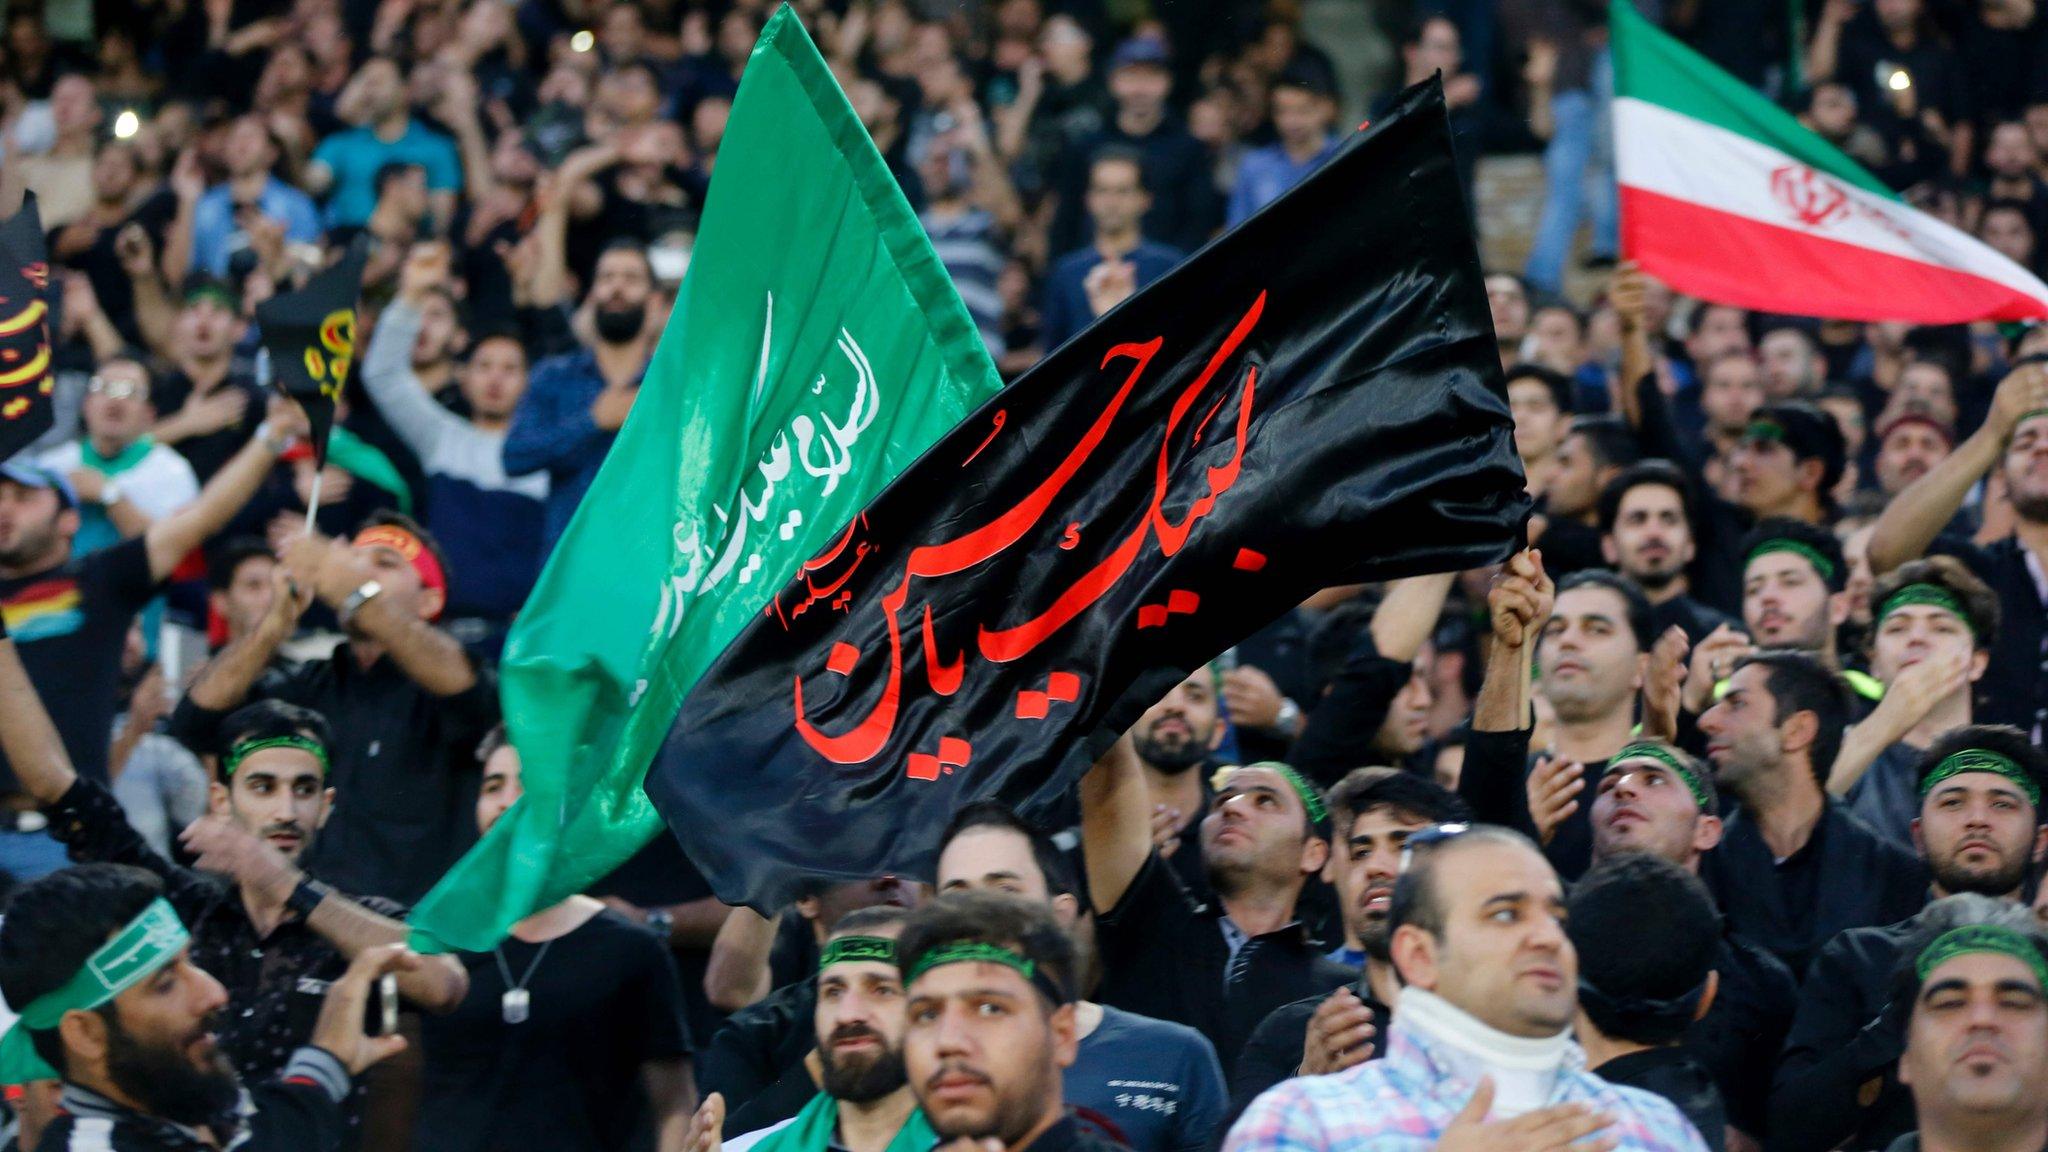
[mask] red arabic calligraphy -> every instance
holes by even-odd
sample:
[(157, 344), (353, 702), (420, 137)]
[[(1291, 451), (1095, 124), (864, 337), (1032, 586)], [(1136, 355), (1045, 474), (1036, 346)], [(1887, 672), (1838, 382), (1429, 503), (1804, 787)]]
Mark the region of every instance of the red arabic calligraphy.
[[(902, 706), (903, 643), (901, 613), (908, 601), (913, 578), (931, 579), (956, 574), (990, 559), (1015, 544), (1044, 517), (1062, 491), (1104, 441), (1118, 415), (1164, 341), (1156, 337), (1148, 342), (1117, 344), (1104, 354), (1102, 368), (1119, 358), (1133, 361), (1129, 374), (1095, 420), (1049, 476), (1019, 502), (980, 527), (950, 541), (913, 548), (904, 565), (903, 578), (881, 599), (889, 645), (889, 672), (880, 697), (863, 721), (836, 737), (819, 729), (808, 719), (802, 676), (793, 678), (794, 726), (809, 746), (832, 763), (855, 764), (873, 759), (888, 742)], [(1008, 628), (977, 627), (980, 657), (998, 665), (1022, 658), (1096, 602), (1130, 571), (1149, 535), (1156, 535), (1161, 554), (1172, 557), (1184, 546), (1194, 526), (1239, 479), (1257, 384), (1257, 369), (1247, 368), (1239, 391), (1235, 449), (1226, 463), (1205, 469), (1206, 491), (1176, 524), (1166, 516), (1164, 505), (1173, 469), (1175, 435), (1209, 385), (1260, 320), (1266, 298), (1262, 291), (1191, 383), (1176, 397), (1162, 430), (1154, 471), (1154, 488), (1146, 515), (1126, 538), (1032, 618)], [(965, 653), (956, 653), (949, 663), (938, 650), (932, 623), (932, 608), (925, 606), (919, 631), (927, 681), (933, 691), (946, 697), (957, 691), (964, 677)], [(834, 645), (835, 660), (850, 646)], [(1203, 419), (1204, 426), (1228, 394)]]

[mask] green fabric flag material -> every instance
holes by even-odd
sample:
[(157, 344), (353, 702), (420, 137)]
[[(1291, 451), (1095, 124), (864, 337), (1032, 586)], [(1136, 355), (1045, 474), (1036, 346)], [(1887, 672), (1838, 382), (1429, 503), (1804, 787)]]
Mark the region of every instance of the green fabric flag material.
[[(835, 1143), (838, 1100), (820, 1092), (794, 1118), (753, 1143), (752, 1152), (827, 1152)], [(883, 1152), (930, 1152), (940, 1140), (921, 1109), (914, 1109)]]
[[(524, 797), (414, 910), (415, 948), (489, 950), (518, 919), (576, 893), (629, 858), (664, 827), (640, 784), (686, 693), (737, 632), (814, 557), (844, 543), (856, 515), (887, 482), (1001, 386), (997, 372), (915, 215), (801, 24), (786, 5), (767, 24), (747, 66), (729, 120), (688, 275), (631, 413), (509, 636), (501, 672), (504, 715), (523, 762)], [(828, 585), (795, 611), (844, 611)]]

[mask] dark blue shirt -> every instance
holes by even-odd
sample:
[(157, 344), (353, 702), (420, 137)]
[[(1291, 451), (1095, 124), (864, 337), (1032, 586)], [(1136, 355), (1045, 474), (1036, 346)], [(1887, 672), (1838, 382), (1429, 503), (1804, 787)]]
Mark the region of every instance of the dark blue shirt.
[[(1049, 352), (1089, 325), (1095, 319), (1083, 284), (1089, 272), (1104, 260), (1101, 253), (1091, 246), (1071, 252), (1056, 261), (1048, 274), (1044, 292), (1041, 337), (1043, 348)], [(1143, 240), (1126, 258), (1136, 266), (1135, 286), (1141, 289), (1163, 275), (1185, 257), (1181, 250), (1165, 245)]]
[(540, 362), (531, 373), (529, 387), (516, 412), (501, 454), (506, 474), (516, 476), (544, 470), (549, 475), (550, 489), (546, 504), (541, 555), (545, 558), (561, 535), (604, 460), (616, 433), (597, 428), (591, 415), (591, 406), (606, 385), (593, 352), (586, 347)]

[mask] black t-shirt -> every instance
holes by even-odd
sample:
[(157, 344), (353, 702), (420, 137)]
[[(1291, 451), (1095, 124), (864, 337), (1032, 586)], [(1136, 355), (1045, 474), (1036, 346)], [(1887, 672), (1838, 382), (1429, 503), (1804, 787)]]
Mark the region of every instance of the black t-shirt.
[(1725, 1115), (1720, 1094), (1714, 1082), (1694, 1058), (1681, 1046), (1646, 1049), (1615, 1058), (1593, 1070), (1596, 1075), (1610, 1083), (1632, 1087), (1661, 1096), (1677, 1107), (1700, 1133), (1709, 1149), (1718, 1152), (1725, 1148)]
[[(249, 402), (241, 419), (219, 430), (200, 436), (186, 438), (172, 445), (189, 463), (202, 484), (208, 480), (247, 443), (266, 414), (266, 397), (250, 377), (231, 372), (220, 388), (240, 388), (248, 394)], [(159, 418), (168, 418), (180, 410), (194, 392), (193, 381), (180, 369), (162, 378), (152, 391), (152, 401)]]
[[(136, 538), (70, 561), (42, 573), (0, 581), (0, 611), (28, 674), (48, 710), (77, 773), (105, 784), (113, 718), (120, 705), (120, 658), (131, 622), (155, 590), (144, 539)], [(0, 753), (0, 795), (20, 790), (4, 755)]]
[(130, 344), (140, 346), (145, 341), (134, 315), (133, 281), (122, 268), (114, 247), (114, 240), (129, 223), (139, 223), (150, 236), (157, 249), (161, 251), (164, 235), (177, 215), (178, 203), (175, 193), (161, 189), (146, 198), (120, 222), (99, 232), (91, 246), (67, 262), (73, 267), (86, 273), (103, 312)]
[[(424, 1073), (414, 1148), (435, 1152), (607, 1152), (625, 1147), (647, 1108), (640, 1073), (643, 1063), (684, 1058), (690, 1051), (676, 976), (666, 950), (653, 935), (607, 909), (566, 935), (540, 946), (509, 937), (495, 953), (462, 953), (471, 986), (454, 1013), (423, 1018)], [(529, 1019), (513, 1025), (503, 1019), (506, 969), (527, 991)]]

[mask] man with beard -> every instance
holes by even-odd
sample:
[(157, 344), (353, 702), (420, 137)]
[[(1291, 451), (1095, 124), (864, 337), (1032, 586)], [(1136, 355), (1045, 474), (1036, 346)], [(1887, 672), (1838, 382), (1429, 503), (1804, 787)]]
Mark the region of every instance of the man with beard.
[[(1912, 1127), (1911, 1101), (1894, 1068), (1907, 1044), (1906, 1003), (1895, 1002), (1891, 976), (1915, 936), (1940, 915), (1934, 907), (1900, 923), (1846, 930), (1822, 948), (1804, 985), (1772, 1096), (1772, 1149), (1832, 1147), (1854, 1133), (1854, 1148), (1879, 1148)], [(2018, 907), (2029, 877), (2048, 851), (2048, 829), (2041, 826), (2040, 788), (2048, 778), (2048, 757), (2010, 726), (1970, 726), (1951, 733), (1928, 748), (1917, 764), (1921, 805), (1913, 827), (1914, 841), (1932, 877), (1931, 892), (1937, 899), (1967, 892)]]
[(1633, 433), (1619, 417), (1603, 414), (1576, 417), (1553, 455), (1549, 479), (1544, 488), (1544, 528), (1539, 536), (1532, 531), (1533, 543), (1541, 545), (1554, 578), (1602, 566), (1602, 526), (1599, 515), (1603, 489), (1640, 458)]
[(906, 988), (904, 1062), (910, 1085), (941, 1142), (964, 1140), (1031, 1152), (1104, 1152), (1111, 1147), (1065, 1113), (1061, 1073), (1076, 1060), (1075, 962), (1072, 942), (1044, 907), (1016, 897), (976, 892), (946, 895), (912, 917), (898, 939), (898, 959)]
[(1973, 723), (1972, 689), (1988, 671), (1988, 649), (1999, 628), (1998, 602), (1989, 589), (1953, 557), (1937, 556), (1906, 564), (1875, 584), (1872, 594), (1876, 620), (1869, 639), (1870, 669), (1887, 686), (1883, 701), (1848, 733), (1829, 777), (1829, 791), (1846, 799), (1851, 811), (1878, 832), (1910, 848), (1911, 826), (1921, 810), (1919, 762), (1926, 748), (1945, 734)]
[[(108, 736), (119, 700), (121, 655), (134, 617), (184, 558), (223, 526), (249, 500), (303, 419), (296, 406), (278, 399), (273, 406), (273, 419), (187, 506), (150, 524), (142, 535), (80, 558), (71, 556), (80, 521), (77, 493), (61, 475), (17, 460), (0, 465), (0, 615), (13, 635), (30, 680), (41, 686), (70, 761), (83, 777), (107, 780)], [(0, 873), (21, 882), (63, 866), (63, 855), (0, 757)]]
[[(820, 1090), (795, 1117), (722, 1143), (724, 1152), (828, 1152), (928, 1152), (937, 1139), (916, 1104), (905, 1077), (902, 1050), (904, 1022), (902, 976), (896, 964), (896, 940), (908, 912), (890, 905), (858, 910), (843, 918), (826, 944), (816, 980), (818, 995), (814, 1011), (815, 1061), (805, 1061), (804, 1077), (816, 1076)], [(720, 1147), (719, 1132), (724, 1120), (724, 1100), (713, 1092), (692, 1117), (687, 1145), (694, 1152), (709, 1152)]]
[[(667, 946), (653, 934), (587, 896), (577, 895), (537, 911), (512, 925), (506, 938), (490, 952), (459, 954), (469, 976), (469, 994), (452, 1012), (423, 1020), (424, 1071), (413, 1147), (436, 1152), (493, 1152), (510, 1149), (547, 1149), (551, 1152), (604, 1152), (629, 1146), (637, 1133), (652, 1128), (656, 1152), (682, 1152), (692, 1104), (688, 1035), (675, 968)], [(519, 753), (497, 728), (477, 751), (485, 777), (474, 808), (475, 830), (484, 835), (523, 794)]]
[(1331, 830), (1323, 796), (1289, 765), (1269, 761), (1231, 769), (1220, 780), (1213, 805), (1200, 826), (1202, 856), (1215, 900), (1199, 905), (1181, 887), (1152, 841), (1153, 806), (1131, 743), (1125, 738), (1113, 746), (1080, 782), (1082, 842), (1105, 976), (1099, 997), (1110, 1006), (1191, 1026), (1212, 1041), (1227, 1075), (1251, 1030), (1276, 1007), (1348, 984), (1356, 974), (1324, 956), (1295, 914), (1304, 884), (1321, 871), (1329, 855)]
[(1599, 494), (1599, 514), (1602, 554), (1608, 566), (1637, 583), (1651, 604), (1650, 632), (1660, 636), (1675, 625), (1691, 640), (1697, 641), (1734, 622), (1728, 616), (1692, 597), (1689, 570), (1697, 555), (1693, 532), (1694, 504), (1689, 484), (1683, 472), (1667, 461), (1644, 461), (1620, 472)]
[(343, 1100), (362, 1071), (407, 1047), (403, 1037), (364, 1035), (371, 984), (387, 972), (405, 972), (419, 961), (398, 944), (364, 950), (327, 992), (308, 1044), (295, 1050), (279, 1077), (245, 1090), (212, 1030), (229, 1002), (220, 983), (192, 961), (186, 929), (164, 897), (157, 878), (137, 868), (95, 863), (59, 871), (15, 892), (0, 930), (0, 990), (22, 1017), (0, 1043), (0, 1082), (19, 1084), (62, 1078), (61, 1110), (36, 1146), (54, 1152), (185, 1152), (200, 1148), (236, 1148), (246, 1152), (294, 1152), (337, 1149), (344, 1136)]
[(1899, 1064), (1899, 1078), (1911, 1091), (1918, 1128), (1894, 1142), (1888, 1152), (2029, 1152), (2048, 1143), (2048, 1044), (2048, 937), (2023, 912), (1962, 895), (1929, 909), (1928, 923), (1906, 948), (1912, 962), (1899, 965), (1895, 998), (1905, 1019), (1906, 1043)]
[(1587, 1149), (1624, 1147), (1634, 1152), (1701, 1152), (1701, 1138), (1672, 1103), (1646, 1092), (1608, 1083), (1586, 1072), (1586, 1055), (1570, 1035), (1577, 1004), (1578, 956), (1565, 932), (1564, 886), (1534, 844), (1510, 829), (1451, 825), (1406, 844), (1410, 859), (1393, 891), (1389, 948), (1402, 983), (1383, 1057), (1332, 1075), (1290, 1079), (1259, 1097), (1230, 1132), (1225, 1152), (1391, 1148), (1563, 1150), (1585, 1137)]
[[(329, 739), (326, 722), (316, 713), (271, 701), (241, 709), (222, 724), (225, 747), (219, 782), (210, 785), (210, 814), (184, 832), (183, 843), (197, 858), (198, 869), (181, 868), (157, 854), (131, 826), (108, 786), (74, 772), (9, 641), (0, 636), (0, 744), (73, 860), (138, 866), (160, 877), (165, 897), (193, 932), (193, 958), (225, 984), (233, 1012), (220, 1026), (220, 1047), (240, 1075), (253, 1083), (275, 1074), (309, 1035), (322, 996), (352, 958), (369, 949), (406, 940), (403, 909), (386, 901), (353, 899), (302, 873), (297, 865), (333, 807), (333, 789), (325, 787)], [(460, 967), (445, 957), (431, 957), (399, 976), (406, 999), (436, 1012), (459, 1004), (466, 986)]]
[[(1223, 1078), (1212, 1044), (1191, 1028), (1141, 1016), (1084, 999), (1075, 999), (1077, 1058), (1063, 1073), (1064, 1097), (1082, 1123), (1134, 1152), (1207, 1152), (1220, 1130), (1226, 1104)], [(1077, 926), (1081, 911), (1071, 868), (1050, 839), (998, 802), (981, 800), (957, 812), (942, 838), (935, 882), (941, 895), (973, 891), (1005, 893), (1046, 905), (1063, 928), (1076, 937), (1077, 971), (1087, 967)]]
[(504, 472), (513, 477), (545, 471), (550, 485), (541, 547), (543, 556), (551, 550), (589, 486), (631, 408), (658, 336), (646, 321), (656, 282), (645, 248), (636, 241), (614, 240), (600, 253), (586, 302), (592, 310), (593, 338), (589, 346), (542, 361), (533, 367), (527, 392), (512, 419), (502, 450)]
[(1955, 435), (1952, 423), (1944, 420), (1931, 403), (1915, 398), (1902, 398), (1888, 405), (1877, 426), (1878, 448), (1875, 461), (1875, 469), (1881, 493), (1887, 498), (1896, 498), (1909, 486), (1929, 472), (1955, 448)]
[[(1718, 1084), (1729, 1125), (1753, 1146), (1764, 1129), (1770, 1079), (1797, 996), (1797, 982), (1781, 962), (1721, 924), (1714, 964), (1718, 987), (1704, 1015), (1687, 1026), (1682, 1043)], [(1697, 876), (1704, 857), (1720, 843), (1724, 830), (1718, 794), (1706, 765), (1666, 742), (1635, 741), (1610, 760), (1598, 782), (1592, 805), (1594, 866), (1631, 853), (1654, 855)], [(1554, 810), (1535, 814), (1539, 827), (1556, 818)]]
[[(438, 543), (415, 522), (397, 513), (378, 513), (350, 542), (310, 536), (294, 540), (284, 552), (267, 617), (254, 633), (230, 645), (207, 664), (171, 717), (170, 732), (196, 752), (224, 752), (217, 730), (226, 714), (251, 700), (276, 699), (318, 711), (346, 738), (333, 748), (329, 780), (350, 802), (340, 808), (308, 859), (324, 877), (351, 890), (409, 903), (421, 896), (454, 860), (467, 838), (464, 809), (476, 796), (475, 749), (499, 718), (495, 676), (434, 623), (446, 602), (449, 569)], [(280, 672), (269, 671), (275, 655), (315, 596), (334, 611), (349, 639), (326, 657)]]
[[(1629, 742), (1650, 653), (1649, 604), (1632, 581), (1601, 569), (1569, 576), (1553, 594), (1538, 551), (1515, 555), (1490, 594), (1493, 648), (1476, 706), (1459, 792), (1480, 819), (1533, 833), (1525, 782), (1533, 772), (1555, 777), (1556, 788), (1579, 791), (1585, 779), (1598, 779), (1608, 759)], [(1583, 873), (1591, 859), (1590, 821), (1583, 805), (1575, 804), (1542, 842), (1545, 855), (1568, 879)], [(1531, 716), (1515, 709), (1519, 681), (1533, 645), (1543, 676), (1536, 687), (1558, 717), (1553, 747), (1531, 760)]]
[[(2048, 632), (2048, 612), (2035, 573), (2048, 555), (2048, 356), (2027, 356), (1998, 386), (1981, 428), (1886, 507), (1869, 542), (1872, 571), (1882, 575), (1935, 549), (1962, 559), (1998, 596), (2002, 626), (1991, 646), (1990, 665), (2001, 672), (1984, 685), (1977, 719), (1990, 723), (2006, 723), (2037, 735), (2048, 716), (2048, 663), (2042, 660), (2044, 632)], [(1978, 481), (1995, 468), (2000, 469), (2016, 520), (2012, 535), (1980, 548), (1963, 541), (1935, 541)]]
[(1206, 893), (1208, 889), (1201, 852), (1200, 825), (1212, 796), (1207, 773), (1200, 770), (1228, 733), (1222, 718), (1222, 691), (1215, 664), (1198, 667), (1144, 713), (1131, 730), (1131, 743), (1154, 809), (1171, 838), (1160, 846), (1181, 884), (1191, 892)]
[(1231, 1088), (1232, 1115), (1240, 1114), (1258, 1095), (1291, 1076), (1332, 1074), (1374, 1057), (1400, 989), (1388, 949), (1388, 921), (1393, 887), (1399, 875), (1402, 852), (1409, 836), (1427, 827), (1469, 821), (1469, 809), (1453, 794), (1423, 777), (1388, 768), (1361, 768), (1347, 775), (1331, 792), (1328, 801), (1338, 824), (1347, 834), (1331, 865), (1347, 932), (1362, 948), (1361, 976), (1355, 984), (1325, 996), (1312, 996), (1275, 1010), (1253, 1031), (1234, 1070)]
[(1844, 929), (1895, 922), (1924, 905), (1926, 877), (1920, 863), (1851, 815), (1822, 788), (1848, 719), (1847, 693), (1836, 676), (1809, 653), (1767, 649), (1741, 659), (1730, 677), (1727, 693), (1699, 719), (1718, 788), (1733, 795), (1737, 803), (1718, 850), (1708, 858), (1702, 873), (1733, 929), (1768, 949), (1798, 975), (1827, 941)]

